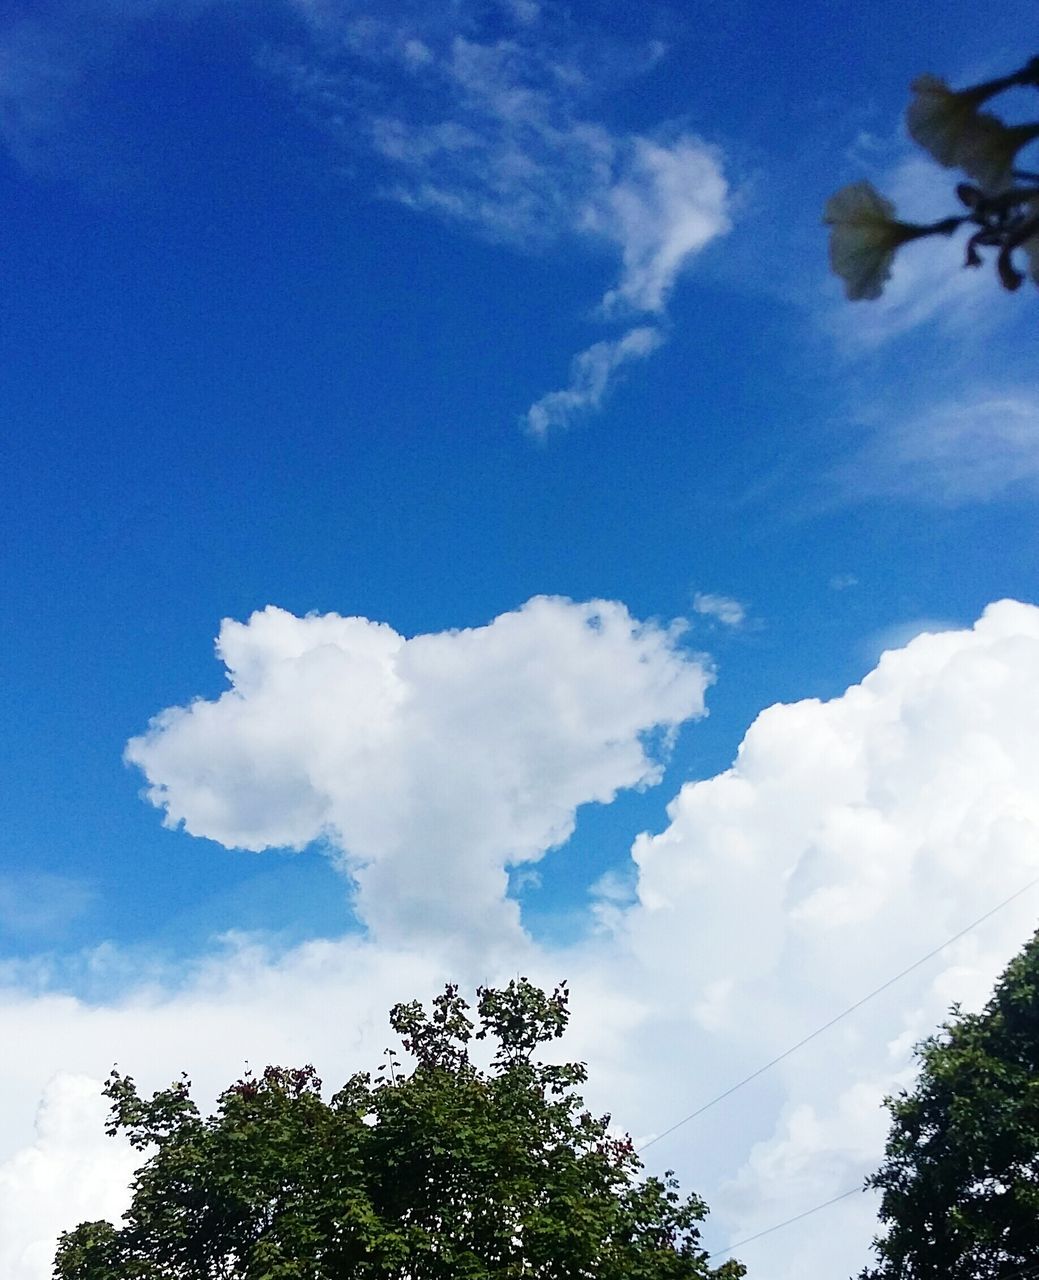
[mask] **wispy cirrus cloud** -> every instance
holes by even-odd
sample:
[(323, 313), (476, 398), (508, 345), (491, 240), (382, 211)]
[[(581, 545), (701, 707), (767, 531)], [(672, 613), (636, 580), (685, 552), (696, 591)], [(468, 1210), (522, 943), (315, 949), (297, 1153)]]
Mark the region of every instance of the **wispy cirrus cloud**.
[[(826, 478), (829, 499), (896, 498), (934, 506), (955, 507), (1039, 493), (1039, 389), (1020, 373), (1031, 357), (1028, 330), (1016, 332), (1010, 327), (1035, 301), (1026, 288), (1016, 296), (1000, 288), (991, 255), (977, 270), (964, 268), (966, 228), (949, 238), (939, 235), (904, 245), (895, 257), (891, 278), (879, 299), (864, 303), (841, 302), (825, 314), (843, 360), (873, 367), (865, 387), (849, 415), (861, 436)], [(962, 210), (954, 191), (956, 175), (915, 153), (875, 175), (876, 185), (894, 200), (899, 218), (925, 224)]]
[[(729, 229), (728, 190), (717, 151), (692, 136), (681, 136), (668, 145), (640, 138), (626, 140), (624, 171), (605, 188), (590, 193), (580, 213), (580, 228), (603, 236), (619, 247), (622, 263), (618, 281), (602, 296), (601, 314), (612, 317), (643, 313), (662, 318), (678, 278), (691, 259), (712, 240)], [(618, 339), (596, 342), (572, 359), (570, 384), (538, 398), (524, 416), (531, 433), (542, 437), (551, 429), (569, 426), (576, 415), (600, 408), (617, 370), (634, 359), (644, 359), (666, 341), (661, 327), (635, 326)]]
[[(664, 55), (662, 47), (649, 41), (643, 49), (619, 51), (600, 40), (591, 50), (561, 34), (548, 9), (525, 5), (502, 35), (500, 10), (491, 36), (464, 6), (453, 29), (438, 19), (376, 20), (342, 16), (337, 26), (331, 7), (302, 4), (319, 38), (315, 55), (283, 59), (281, 68), (310, 108), (320, 110), (346, 145), (356, 146), (357, 128), (385, 167), (384, 194), (414, 209), (470, 226), (479, 234), (532, 248), (575, 237), (611, 250), (619, 260), (615, 280), (603, 291), (599, 318), (630, 322), (634, 315), (662, 317), (678, 279), (698, 252), (730, 228), (730, 194), (719, 149), (687, 132), (664, 127), (650, 135), (618, 132), (596, 119), (595, 107), (622, 55), (629, 71)], [(661, 330), (650, 347), (647, 328), (630, 328), (619, 338), (594, 343), (574, 358), (570, 385), (539, 398), (523, 416), (531, 430), (542, 435), (602, 406), (612, 374), (635, 357), (644, 357), (664, 339)], [(378, 67), (396, 86), (390, 110), (383, 80), (358, 96), (356, 63)], [(331, 32), (345, 39), (350, 58), (328, 53)]]
[(214, 0), (133, 0), (59, 0), (49, 5), (10, 6), (7, 16), (0, 16), (0, 144), (27, 172), (52, 176), (75, 176), (90, 186), (109, 184), (120, 172), (123, 163), (112, 144), (111, 121), (97, 104), (109, 82), (120, 73), (120, 54), (129, 35), (157, 16), (172, 16), (185, 26), (214, 4)]
[[(730, 228), (729, 189), (719, 148), (667, 121), (635, 133), (605, 123), (604, 97), (667, 54), (663, 44), (651, 38), (628, 46), (602, 32), (578, 31), (561, 6), (520, 0), (486, 6), (465, 2), (438, 10), (404, 3), (390, 12), (337, 0), (277, 0), (274, 7), (298, 20), (298, 40), (263, 38), (255, 14), (239, 17), (255, 25), (254, 59), (259, 72), (287, 86), (303, 112), (322, 129), (337, 152), (349, 154), (357, 182), (418, 212), (463, 225), (479, 236), (536, 252), (573, 242), (614, 257), (617, 265), (598, 303), (599, 320), (625, 324), (629, 332), (611, 340), (619, 369), (642, 339), (629, 338), (635, 316), (662, 317), (678, 280), (699, 251)], [(188, 23), (213, 2), (194, 0), (187, 8), (156, 0), (135, 7), (118, 0), (65, 1), (43, 14), (0, 24), (0, 137), (17, 160), (33, 170), (83, 167), (87, 138), (104, 135), (104, 119), (81, 120), (108, 81), (120, 74), (117, 51), (144, 28), (142, 20), (167, 12)], [(596, 342), (581, 364), (602, 367), (602, 346)], [(116, 165), (112, 147), (106, 147), (106, 161), (95, 166), (110, 179)], [(573, 412), (554, 416), (546, 425), (560, 426), (574, 418)], [(583, 402), (586, 413), (602, 405), (601, 397)]]
[(88, 883), (65, 876), (42, 872), (0, 873), (0, 930), (15, 934), (44, 934), (58, 931), (88, 911), (96, 901), (96, 892)]
[(639, 326), (631, 329), (620, 338), (597, 342), (573, 358), (567, 387), (547, 393), (530, 406), (525, 416), (526, 427), (532, 435), (543, 439), (551, 430), (569, 426), (578, 415), (598, 410), (606, 397), (619, 369), (634, 361), (645, 359), (662, 344), (664, 337), (660, 329), (650, 326)]
[(985, 389), (969, 387), (958, 396), (924, 408), (904, 418), (883, 419), (872, 427), (867, 441), (839, 470), (840, 483), (847, 493), (861, 497), (899, 497), (941, 506), (953, 507), (1039, 492), (1039, 392), (1034, 386)]

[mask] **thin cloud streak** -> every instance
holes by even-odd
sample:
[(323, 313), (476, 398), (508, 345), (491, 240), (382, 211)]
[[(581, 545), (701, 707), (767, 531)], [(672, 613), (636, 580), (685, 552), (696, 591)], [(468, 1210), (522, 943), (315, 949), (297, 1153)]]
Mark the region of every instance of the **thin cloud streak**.
[[(720, 150), (697, 136), (678, 132), (665, 121), (640, 133), (617, 132), (596, 118), (596, 104), (624, 78), (632, 79), (666, 54), (659, 41), (625, 47), (605, 36), (575, 38), (562, 11), (522, 0), (488, 15), (469, 2), (442, 13), (404, 7), (389, 17), (337, 3), (285, 0), (308, 34), (296, 45), (256, 44), (255, 69), (288, 87), (303, 113), (326, 133), (337, 153), (350, 152), (359, 180), (380, 195), (422, 213), (463, 225), (484, 238), (541, 252), (575, 240), (617, 258), (616, 273), (599, 302), (599, 318), (630, 325), (638, 314), (664, 319), (669, 297), (694, 256), (730, 228), (730, 194)], [(190, 22), (213, 1), (197, 0), (177, 11), (167, 0), (150, 0), (135, 9), (116, 0), (96, 0), (85, 15), (71, 3), (42, 18), (0, 25), (0, 137), (19, 162), (31, 169), (97, 170), (96, 181), (112, 182), (118, 168), (111, 155), (100, 164), (84, 140), (104, 134), (105, 120), (87, 119), (98, 90), (116, 74), (115, 51), (140, 18), (169, 13)], [(569, 420), (564, 392), (551, 392), (523, 415), (535, 433)], [(576, 356), (575, 369), (602, 362), (604, 350), (618, 353), (613, 368), (632, 357), (636, 340), (623, 333)], [(602, 407), (606, 396), (591, 394), (578, 407), (587, 413)]]
[(645, 359), (664, 342), (663, 334), (657, 328), (642, 326), (631, 329), (619, 339), (598, 342), (573, 358), (569, 384), (565, 388), (547, 393), (530, 407), (525, 416), (525, 425), (530, 434), (543, 439), (551, 430), (570, 427), (575, 417), (599, 410), (616, 379), (617, 371), (633, 361)]
[(866, 444), (837, 471), (840, 487), (851, 496), (902, 498), (931, 505), (953, 507), (1039, 493), (1039, 392), (1031, 386), (990, 391), (974, 388), (904, 420), (883, 421), (874, 428)]
[[(331, 76), (337, 134), (353, 147), (357, 130), (341, 122), (352, 110), (374, 152), (388, 168), (383, 194), (411, 208), (466, 225), (488, 238), (537, 248), (574, 236), (611, 246), (620, 258), (617, 278), (600, 299), (600, 319), (626, 319), (641, 314), (663, 318), (676, 283), (695, 255), (730, 229), (730, 194), (720, 151), (695, 135), (661, 131), (658, 136), (614, 133), (587, 113), (592, 100), (602, 92), (601, 69), (554, 42), (538, 11), (525, 8), (507, 37), (478, 39), (475, 35), (424, 31), (413, 23), (343, 26), (354, 56), (398, 75), (407, 109), (344, 108), (351, 79), (347, 68)], [(570, 387), (541, 396), (522, 418), (536, 436), (569, 424), (573, 415), (601, 409), (610, 373), (624, 363), (650, 353), (649, 329), (632, 329), (620, 337), (593, 344), (575, 357)], [(284, 68), (302, 98), (312, 103), (329, 98), (329, 71), (296, 61)], [(328, 10), (319, 9), (316, 29), (328, 40)]]

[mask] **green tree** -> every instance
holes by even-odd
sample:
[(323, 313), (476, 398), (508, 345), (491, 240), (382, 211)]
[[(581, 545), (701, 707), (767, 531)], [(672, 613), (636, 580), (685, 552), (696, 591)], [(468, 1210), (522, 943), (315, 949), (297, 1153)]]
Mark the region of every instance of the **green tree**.
[(961, 1015), (956, 1007), (941, 1032), (917, 1047), (922, 1069), (915, 1089), (887, 1100), (893, 1119), (883, 1166), (868, 1182), (883, 1192), (880, 1214), (887, 1233), (874, 1242), (880, 1265), (862, 1272), (861, 1280), (996, 1280), (1039, 1273), (1039, 933), (1003, 974), (988, 1005), (981, 1014)]
[[(248, 1074), (222, 1093), (214, 1116), (202, 1119), (185, 1079), (145, 1100), (131, 1078), (114, 1071), (104, 1089), (112, 1104), (108, 1133), (123, 1132), (148, 1157), (134, 1179), (132, 1205), (119, 1228), (104, 1222), (84, 1223), (60, 1239), (54, 1273), (62, 1280), (341, 1280), (449, 1280), (512, 1277), (536, 1280), (694, 1280), (737, 1280), (745, 1269), (733, 1260), (711, 1270), (697, 1231), (707, 1209), (698, 1197), (680, 1198), (673, 1177), (639, 1179), (641, 1165), (629, 1139), (611, 1134), (608, 1118), (590, 1115), (576, 1090), (587, 1078), (583, 1064), (551, 1065), (537, 1059), (538, 1046), (562, 1035), (568, 1020), (566, 988), (548, 995), (523, 979), (500, 989), (479, 989), (474, 1021), (456, 987), (448, 986), (427, 1014), (418, 1002), (394, 1006), (389, 1021), (413, 1060), (405, 1070), (391, 1050), (377, 1075), (355, 1074), (327, 1103), (312, 1066), (289, 1070), (269, 1066), (258, 1078)], [(468, 1047), (474, 1036), (495, 1046), (489, 1071), (476, 1068)]]

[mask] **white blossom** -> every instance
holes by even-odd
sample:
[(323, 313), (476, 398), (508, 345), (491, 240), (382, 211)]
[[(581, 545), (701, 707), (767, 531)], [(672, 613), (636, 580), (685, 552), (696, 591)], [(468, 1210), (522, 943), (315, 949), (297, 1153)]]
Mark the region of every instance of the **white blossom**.
[(952, 91), (942, 79), (924, 74), (910, 85), (914, 96), (907, 110), (906, 121), (909, 135), (944, 167), (959, 167), (988, 193), (997, 193), (1010, 185), (1015, 157), (1022, 147), (1039, 135), (1039, 125), (1008, 126), (995, 116), (977, 109), (1002, 82), (993, 82), (963, 91)]
[(829, 198), (824, 211), (824, 222), (830, 225), (830, 261), (832, 269), (845, 283), (846, 296), (851, 300), (875, 299), (881, 295), (885, 283), (889, 278), (895, 252), (900, 245), (922, 234), (923, 228), (896, 220), (893, 202), (880, 195), (868, 180), (847, 185)]
[(957, 150), (957, 165), (978, 183), (982, 190), (990, 194), (1000, 192), (1011, 185), (1015, 158), (1022, 147), (1039, 135), (1039, 125), (1006, 126), (995, 117), (984, 112), (975, 116), (971, 125), (963, 131)]
[(964, 134), (977, 122), (979, 97), (976, 91), (952, 91), (943, 80), (928, 74), (919, 77), (910, 85), (914, 96), (906, 112), (906, 123), (910, 137), (944, 167), (955, 167), (959, 165), (958, 153)]

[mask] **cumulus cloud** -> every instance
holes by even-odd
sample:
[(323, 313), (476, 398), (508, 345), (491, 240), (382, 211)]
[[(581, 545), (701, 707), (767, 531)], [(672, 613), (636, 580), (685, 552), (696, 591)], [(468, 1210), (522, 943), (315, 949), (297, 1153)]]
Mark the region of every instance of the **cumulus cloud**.
[[(1039, 762), (1039, 609), (1007, 601), (991, 607), (973, 629), (920, 635), (904, 648), (886, 653), (867, 678), (833, 701), (778, 705), (762, 713), (747, 734), (732, 768), (710, 780), (686, 785), (671, 806), (669, 828), (635, 843), (639, 900), (625, 921), (626, 942), (662, 986), (658, 992), (710, 1032), (712, 1051), (721, 1046), (735, 1078), (784, 1049), (1033, 878), (1039, 868), (1039, 803), (1033, 781)], [(909, 1046), (933, 1027), (953, 998), (976, 1002), (1034, 925), (1036, 903), (1025, 896), (955, 945), (928, 969), (877, 999), (743, 1093), (739, 1107), (759, 1107), (761, 1128), (738, 1172), (721, 1179), (712, 1203), (736, 1236), (749, 1235), (855, 1184), (878, 1162), (884, 1120), (872, 1103), (902, 1080)], [(800, 1233), (778, 1275), (819, 1274), (843, 1265), (847, 1274), (865, 1257), (870, 1217), (853, 1196), (823, 1230)], [(774, 1260), (783, 1244), (772, 1239), (747, 1257)], [(710, 1082), (690, 1092), (693, 1102), (714, 1091)], [(660, 1144), (670, 1159), (678, 1134)]]
[(50, 1276), (56, 1236), (79, 1221), (103, 1217), (117, 1221), (127, 1202), (126, 1188), (140, 1158), (125, 1141), (109, 1141), (103, 1132), (108, 1109), (96, 1079), (63, 1072), (55, 1076), (46, 1087), (38, 1107), (33, 1141), (0, 1164), (0, 1270), (7, 1280), (38, 1280)]
[(534, 861), (570, 836), (579, 804), (611, 801), (619, 790), (657, 782), (670, 735), (684, 721), (702, 714), (709, 671), (679, 646), (679, 629), (636, 622), (620, 604), (602, 601), (584, 604), (544, 596), (475, 629), (404, 638), (387, 626), (333, 614), (300, 618), (270, 606), (244, 623), (224, 621), (217, 646), (233, 687), (217, 700), (166, 710), (127, 747), (126, 758), (146, 773), (149, 799), (165, 811), (167, 823), (230, 846), (258, 850), (274, 846), (300, 848), (322, 837), (332, 841), (358, 883), (360, 916), (381, 935), (442, 936), (457, 933), (488, 943), (518, 929), (517, 907), (505, 898), (506, 867)]
[(725, 625), (734, 628), (741, 626), (746, 621), (746, 607), (739, 600), (719, 594), (698, 592), (694, 596), (693, 605), (694, 611), (700, 615), (713, 618)]
[[(574, 991), (575, 1017), (565, 1051), (591, 1064), (590, 1101), (647, 1141), (953, 935), (1039, 873), (1039, 608), (1007, 601), (990, 607), (974, 627), (923, 635), (884, 655), (866, 678), (836, 699), (771, 706), (750, 727), (731, 769), (685, 785), (670, 805), (667, 828), (636, 840), (632, 864), (594, 885), (590, 906), (600, 928), (578, 945), (542, 946), (515, 930), (497, 947), (470, 947), (462, 933), (431, 949), (424, 936), (309, 943), (276, 957), (241, 938), (187, 972), (91, 1005), (57, 992), (33, 994), (14, 985), (0, 995), (0, 1015), (18, 1046), (0, 1108), (4, 1186), (18, 1207), (20, 1249), (45, 1238), (53, 1223), (53, 1183), (27, 1173), (43, 1140), (25, 1127), (42, 1087), (60, 1069), (102, 1079), (113, 1058), (154, 1088), (185, 1067), (209, 1098), (249, 1061), (318, 1061), (329, 1081), (371, 1062), (385, 1040), (385, 1011), (396, 998), (430, 994), (445, 977), (469, 983), (526, 973), (546, 984), (566, 974)], [(360, 754), (327, 748), (332, 721), (356, 723), (355, 698), (385, 714), (386, 731), (364, 739), (417, 811), (429, 803), (431, 829), (444, 819), (432, 790), (408, 792), (410, 772), (386, 746), (410, 703), (417, 706), (409, 727), (438, 725), (450, 757), (464, 730), (420, 709), (454, 701), (461, 726), (492, 756), (509, 731), (493, 742), (481, 728), (486, 708), (525, 738), (542, 714), (523, 719), (526, 701), (547, 702), (529, 675), (533, 647), (515, 639), (529, 623), (523, 610), (498, 631), (427, 638), (432, 654), (406, 656), (410, 642), (358, 619), (298, 619), (271, 612), (230, 628), (220, 641), (236, 683), (220, 703), (197, 703), (159, 720), (139, 750), (163, 761), (171, 818), (188, 815), (252, 845), (312, 830), (308, 805), (267, 810), (255, 784), (270, 762), (311, 786)], [(1021, 897), (733, 1097), (648, 1148), (651, 1166), (672, 1167), (713, 1206), (708, 1245), (717, 1250), (857, 1185), (879, 1160), (886, 1124), (878, 1099), (911, 1078), (910, 1049), (957, 999), (977, 1008), (997, 973), (1035, 928), (1035, 893)], [(650, 631), (643, 649), (622, 612), (602, 628), (614, 637), (591, 659), (583, 607), (540, 603), (570, 654), (559, 669), (578, 691), (571, 705), (557, 692), (556, 715), (602, 726), (626, 720), (615, 707), (589, 701), (580, 667), (588, 658), (600, 682), (643, 680), (632, 652), (641, 652), (662, 689), (680, 672), (665, 632)], [(740, 1253), (777, 1280), (856, 1273), (866, 1259), (874, 1209), (869, 1197), (854, 1195)], [(546, 831), (558, 821), (558, 790), (548, 767), (533, 783), (545, 814), (528, 829)], [(67, 1217), (111, 1213), (103, 1186), (91, 1181)], [(368, 812), (364, 795), (324, 785), (330, 813)], [(436, 875), (415, 879), (406, 912), (422, 897), (433, 915), (443, 906)], [(510, 653), (517, 696), (512, 702), (484, 645)], [(330, 689), (329, 670), (342, 691), (326, 715), (312, 689)], [(524, 749), (501, 762), (512, 778), (524, 776)], [(192, 746), (205, 753), (209, 777), (188, 764)], [(481, 850), (466, 841), (460, 848), (478, 864)], [(458, 923), (480, 941), (480, 921)], [(467, 682), (451, 685), (448, 670), (467, 673)], [(81, 1115), (77, 1099), (53, 1106)], [(466, 767), (486, 768), (473, 750)]]
[(599, 409), (611, 386), (618, 369), (632, 361), (646, 358), (662, 343), (663, 337), (659, 330), (648, 326), (640, 326), (630, 330), (619, 339), (598, 342), (575, 357), (571, 365), (569, 385), (565, 388), (547, 393), (530, 407), (525, 416), (527, 428), (534, 436), (543, 437), (552, 429), (570, 426), (575, 416)]

